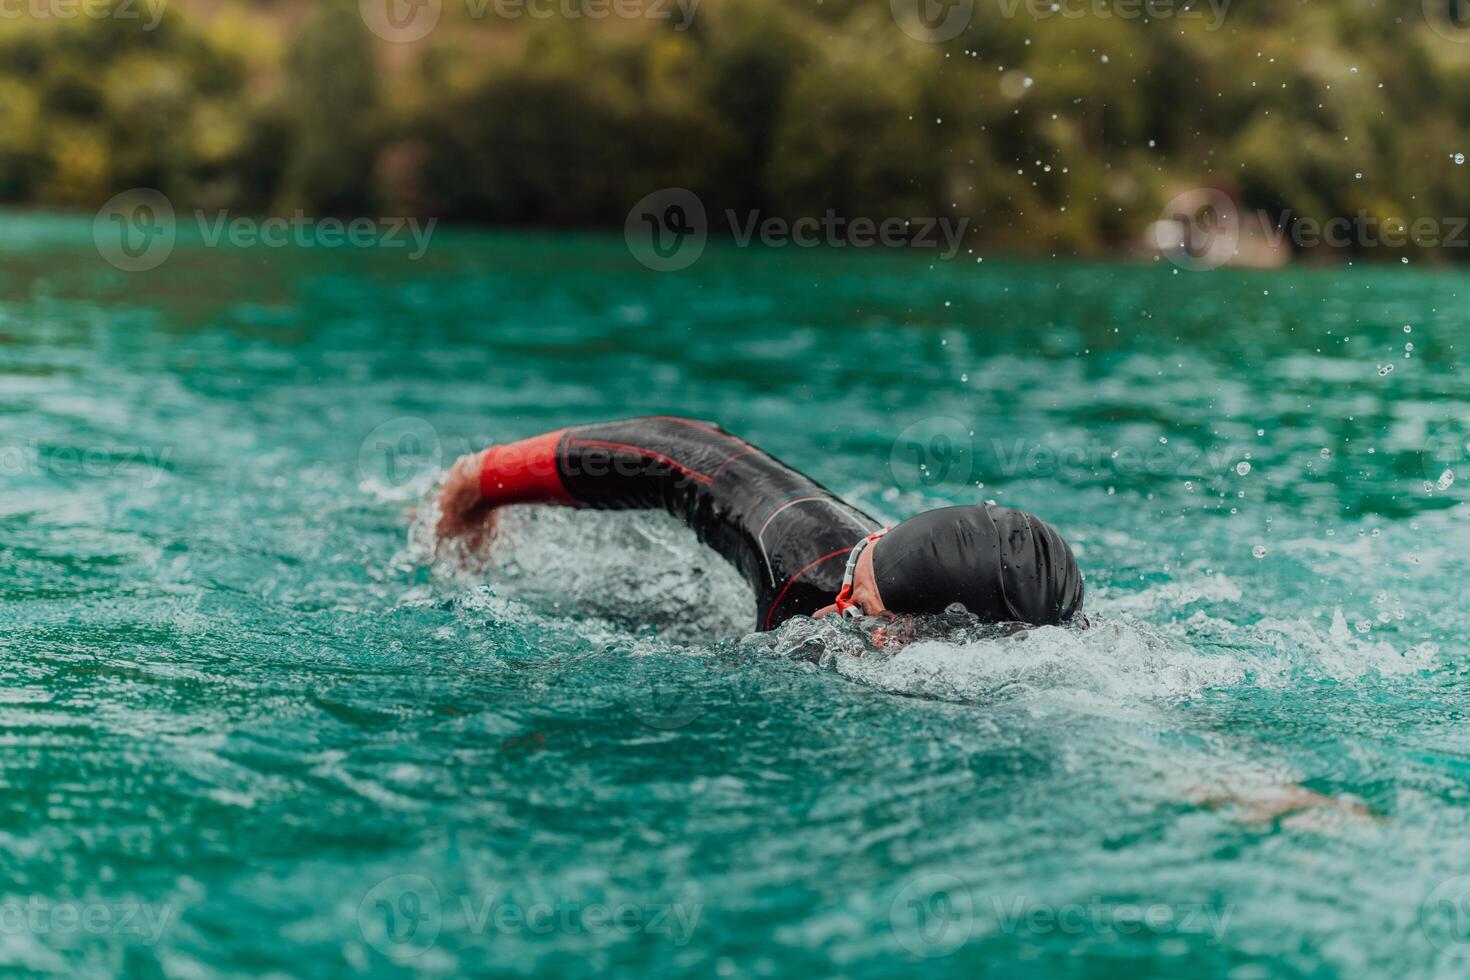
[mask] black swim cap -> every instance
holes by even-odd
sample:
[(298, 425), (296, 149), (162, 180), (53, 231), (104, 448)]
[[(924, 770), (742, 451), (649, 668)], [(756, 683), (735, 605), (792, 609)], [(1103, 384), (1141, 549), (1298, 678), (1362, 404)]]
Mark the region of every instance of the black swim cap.
[(1081, 575), (1070, 547), (1050, 525), (1025, 512), (988, 504), (945, 508), (918, 515), (894, 527), (874, 545), (873, 568), (883, 606), (897, 613), (938, 614), (957, 602), (986, 622), (1022, 622), (1037, 626), (1065, 623), (1080, 609), (1083, 593)]

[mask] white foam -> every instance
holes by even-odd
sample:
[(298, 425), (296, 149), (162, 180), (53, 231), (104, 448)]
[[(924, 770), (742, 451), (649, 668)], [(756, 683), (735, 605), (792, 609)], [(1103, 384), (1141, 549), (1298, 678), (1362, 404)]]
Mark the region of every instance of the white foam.
[[(651, 640), (658, 650), (687, 649), (691, 654), (710, 655), (721, 640), (744, 636), (741, 646), (770, 656), (809, 661), (877, 691), (967, 703), (1048, 702), (1124, 713), (1132, 706), (1178, 702), (1241, 686), (1282, 687), (1304, 676), (1340, 680), (1412, 674), (1435, 667), (1438, 650), (1432, 643), (1405, 647), (1349, 630), (1340, 609), (1327, 629), (1307, 619), (1264, 619), (1243, 628), (1218, 607), (1242, 607), (1242, 587), (1225, 575), (1200, 572), (1132, 591), (1104, 588), (1088, 598), (1090, 629), (1045, 627), (1017, 632), (979, 626), (967, 618), (921, 623), (921, 637), (902, 644), (875, 639), (877, 624), (796, 618), (772, 634), (749, 634), (755, 615), (751, 591), (732, 567), (699, 543), (681, 523), (661, 513), (608, 513), (549, 508), (507, 508), (488, 553), (439, 562), (436, 567), (464, 583), (466, 601), (490, 603), (496, 615), (571, 620), (576, 633), (601, 644)], [(411, 535), (410, 555), (432, 556), (433, 506), (425, 505)], [(1206, 607), (1181, 620), (1179, 614), (1196, 602)]]

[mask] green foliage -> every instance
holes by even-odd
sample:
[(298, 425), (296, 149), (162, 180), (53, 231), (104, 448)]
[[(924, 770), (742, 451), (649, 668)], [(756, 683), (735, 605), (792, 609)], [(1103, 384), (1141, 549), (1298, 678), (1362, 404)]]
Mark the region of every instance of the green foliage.
[[(340, 213), (411, 212), (490, 222), (617, 226), (633, 202), (661, 186), (687, 186), (710, 206), (786, 216), (967, 216), (981, 245), (1086, 252), (1134, 240), (1174, 192), (1202, 184), (1232, 188), (1246, 205), (1318, 220), (1365, 211), (1378, 219), (1467, 214), (1470, 170), (1452, 164), (1453, 153), (1470, 151), (1470, 46), (1443, 39), (1409, 6), (1235, 0), (1218, 22), (1211, 6), (1192, 19), (1062, 16), (1031, 0), (979, 0), (967, 29), (944, 43), (923, 43), (898, 28), (887, 0), (703, 0), (687, 32), (655, 20), (473, 20), (449, 2), (433, 36), (412, 46), (384, 43), (366, 31), (353, 0), (258, 3), (226, 0), (200, 9), (171, 5), (154, 30), (117, 18), (11, 24), (0, 35), (0, 199), (87, 208), (130, 186), (158, 187), (182, 205)], [(1070, 13), (1097, 8), (1069, 0)]]

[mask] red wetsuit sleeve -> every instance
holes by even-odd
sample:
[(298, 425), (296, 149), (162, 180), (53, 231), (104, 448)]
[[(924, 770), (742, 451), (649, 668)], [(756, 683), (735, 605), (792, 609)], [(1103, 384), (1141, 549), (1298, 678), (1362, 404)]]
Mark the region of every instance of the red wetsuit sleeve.
[(518, 504), (552, 504), (575, 506), (579, 503), (566, 489), (560, 472), (559, 461), (561, 443), (568, 429), (562, 429), (513, 443), (492, 447), (485, 452), (479, 475), (480, 494), (485, 501), (495, 506)]

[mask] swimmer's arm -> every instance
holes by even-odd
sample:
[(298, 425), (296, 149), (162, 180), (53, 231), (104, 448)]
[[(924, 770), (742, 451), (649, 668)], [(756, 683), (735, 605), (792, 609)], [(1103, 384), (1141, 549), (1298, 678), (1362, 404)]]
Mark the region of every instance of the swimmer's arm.
[(558, 469), (558, 448), (565, 430), (558, 430), (537, 437), (497, 446), (462, 457), (450, 469), (438, 497), (440, 516), (436, 531), (441, 538), (466, 538), (473, 547), (485, 540), (493, 529), (494, 515), (498, 508), (512, 504), (547, 504), (576, 506), (577, 502), (565, 491)]
[(440, 538), (473, 538), (472, 544), (478, 543), (490, 530), (494, 509), (482, 499), (479, 488), (479, 474), (484, 452), (463, 456), (451, 467), (438, 495), (439, 518), (436, 531)]

